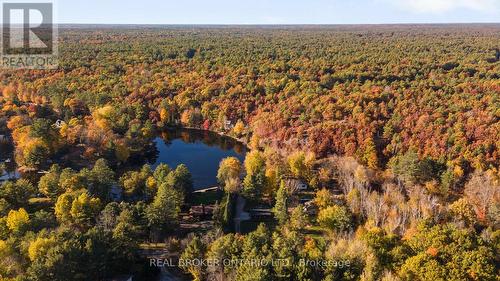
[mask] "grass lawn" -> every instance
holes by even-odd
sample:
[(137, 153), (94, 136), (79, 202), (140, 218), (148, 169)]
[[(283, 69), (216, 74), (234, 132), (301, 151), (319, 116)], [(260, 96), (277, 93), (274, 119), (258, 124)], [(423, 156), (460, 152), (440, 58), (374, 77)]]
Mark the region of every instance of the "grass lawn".
[(255, 230), (256, 230), (259, 224), (264, 223), (267, 227), (268, 229), (272, 229), (276, 228), (277, 224), (277, 222), (270, 220), (272, 221), (265, 221), (251, 220), (247, 220), (249, 221), (245, 221), (241, 222), (241, 227), (240, 229), (242, 234), (246, 234)]

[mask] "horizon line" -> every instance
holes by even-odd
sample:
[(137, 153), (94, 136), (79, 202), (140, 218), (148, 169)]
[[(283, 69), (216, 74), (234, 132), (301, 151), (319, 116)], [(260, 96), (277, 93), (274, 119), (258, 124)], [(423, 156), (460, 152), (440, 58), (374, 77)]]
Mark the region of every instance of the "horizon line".
[(57, 25), (110, 25), (149, 26), (352, 26), (375, 25), (499, 25), (500, 22), (398, 22), (376, 23), (274, 23), (205, 23), (73, 23), (64, 22), (60, 23), (54, 23)]

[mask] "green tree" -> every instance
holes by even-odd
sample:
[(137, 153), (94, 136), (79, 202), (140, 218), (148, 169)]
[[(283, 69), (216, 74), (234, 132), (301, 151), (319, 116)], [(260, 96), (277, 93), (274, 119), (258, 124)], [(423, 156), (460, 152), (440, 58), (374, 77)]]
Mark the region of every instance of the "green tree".
[(182, 194), (176, 189), (168, 182), (161, 184), (155, 197), (153, 201), (149, 207), (148, 206), (147, 214), (150, 226), (160, 231), (164, 231), (177, 223), (178, 217), (183, 200)]
[(263, 170), (254, 174), (247, 174), (244, 179), (243, 184), (243, 193), (246, 197), (251, 199), (253, 200), (257, 200), (261, 199), (261, 196), (266, 185), (266, 178)]
[[(201, 260), (205, 256), (206, 248), (204, 244), (201, 239), (196, 236), (188, 243), (186, 248), (181, 255), (180, 259), (184, 261), (192, 261)], [(191, 274), (194, 281), (199, 281), (203, 280), (204, 269), (202, 266), (192, 265), (185, 263), (180, 266), (184, 271)]]
[(17, 277), (15, 276), (19, 276), (24, 272), (25, 264), (16, 250), (17, 245), (17, 241), (13, 239), (7, 240), (0, 240), (0, 274), (4, 280), (13, 280)]
[(73, 201), (71, 207), (70, 213), (71, 215), (72, 223), (80, 227), (90, 227), (94, 222), (96, 218), (100, 211), (101, 203), (100, 199), (91, 197), (87, 193), (83, 193), (76, 197)]
[(236, 276), (236, 280), (240, 281), (261, 280), (259, 281), (272, 280), (271, 269), (269, 260), (271, 249), (271, 236), (268, 230), (264, 224), (260, 224), (256, 230), (246, 235), (243, 245), (242, 257), (248, 260), (262, 261), (266, 261), (269, 263), (259, 264), (244, 263), (237, 268)]
[(427, 160), (420, 160), (417, 153), (412, 150), (410, 150), (403, 155), (394, 157), (390, 160), (389, 165), (393, 172), (399, 179), (408, 184), (423, 183), (431, 179), (433, 173), (431, 163)]
[(53, 137), (55, 133), (53, 128), (52, 126), (53, 124), (51, 120), (40, 118), (33, 120), (33, 123), (30, 128), (29, 135), (30, 137), (35, 138), (41, 138), (45, 143), (49, 143), (55, 140), (54, 139)]
[(89, 196), (89, 194), (85, 192), (78, 192), (76, 193), (66, 193), (59, 196), (55, 205), (55, 214), (59, 222), (64, 224), (73, 225), (85, 229), (90, 228), (96, 220), (101, 208), (101, 203), (100, 199)]
[[(208, 259), (223, 261), (234, 261), (238, 260), (241, 256), (241, 251), (243, 240), (243, 236), (236, 234), (230, 233), (218, 238), (209, 245), (208, 250), (206, 255)], [(235, 271), (236, 268), (227, 262), (222, 264), (221, 263), (219, 267), (206, 270), (212, 272), (216, 271), (221, 272), (227, 275)]]
[(34, 144), (29, 145), (23, 153), (24, 155), (24, 161), (21, 163), (28, 167), (33, 168), (37, 168), (45, 164), (50, 155), (50, 151), (46, 144), (45, 143), (37, 142), (32, 143)]
[(293, 208), (293, 209), (290, 216), (290, 223), (289, 227), (293, 230), (297, 230), (295, 231), (301, 230), (305, 228), (309, 222), (309, 219), (307, 214), (304, 210), (304, 206), (302, 205), (298, 205), (297, 207)]
[(293, 236), (291, 237), (297, 238), (296, 236), (291, 234), (285, 235), (275, 232), (273, 235), (272, 249), (273, 255), (273, 260), (277, 260), (281, 261), (273, 266), (274, 275), (275, 280), (290, 280), (294, 274), (294, 267), (298, 261), (294, 258), (298, 256), (298, 254), (295, 250), (294, 245), (296, 241), (291, 241), (288, 236)]
[(320, 210), (318, 214), (318, 218), (317, 219), (320, 225), (331, 231), (342, 231), (348, 229), (351, 225), (351, 217), (348, 211), (345, 207), (338, 205), (332, 205)]
[(192, 176), (188, 169), (186, 165), (182, 164), (181, 163), (173, 172), (173, 177), (172, 182), (170, 182), (172, 186), (173, 187), (179, 191), (184, 194), (186, 194), (192, 191), (193, 187), (193, 183)]
[(156, 167), (154, 172), (153, 175), (153, 176), (157, 182), (161, 184), (162, 183), (166, 180), (166, 178), (171, 171), (172, 171), (170, 167), (166, 164), (162, 163)]
[(399, 245), (398, 240), (396, 236), (391, 234), (387, 234), (380, 228), (375, 227), (366, 231), (358, 231), (361, 233), (360, 238), (361, 240), (366, 242), (368, 246), (369, 246), (373, 249), (376, 256), (379, 264), (384, 267), (390, 267), (394, 266), (395, 262), (393, 253), (395, 247)]
[(448, 280), (452, 281), (459, 280), (496, 280), (499, 267), (495, 261), (496, 257), (492, 245), (485, 241), (472, 230), (460, 229), (451, 224), (439, 225), (432, 226), (424, 222), (419, 225), (415, 235), (405, 242), (405, 246), (409, 247), (410, 251), (409, 255), (404, 261), (400, 269), (399, 274), (403, 280)]
[(75, 191), (82, 189), (86, 187), (86, 181), (85, 177), (84, 177), (72, 169), (70, 168), (66, 168), (61, 171), (61, 173), (59, 177), (59, 182), (60, 188), (66, 192), (70, 192)]
[(6, 200), (11, 206), (15, 208), (19, 208), (27, 205), (30, 198), (34, 197), (36, 192), (36, 188), (27, 180), (23, 179), (18, 179), (15, 183), (10, 181), (4, 182), (0, 187), (0, 197)]
[(284, 225), (288, 220), (288, 190), (285, 185), (283, 181), (282, 181), (276, 195), (275, 202), (276, 200), (275, 205), (272, 211), (273, 211), (275, 217), (278, 221), (280, 225)]
[(144, 198), (148, 193), (147, 179), (151, 177), (152, 173), (151, 169), (149, 165), (144, 165), (140, 171), (130, 171), (121, 176), (119, 180), (124, 189), (124, 194), (130, 198)]
[(60, 179), (61, 169), (57, 164), (52, 165), (47, 174), (43, 175), (40, 179), (38, 186), (38, 190), (43, 194), (48, 197), (52, 199), (56, 199), (60, 194), (65, 193), (59, 183)]
[(115, 174), (113, 170), (109, 167), (105, 159), (98, 159), (95, 163), (92, 169), (89, 174), (87, 188), (90, 194), (101, 199), (102, 200), (106, 201), (108, 198), (112, 187), (115, 183)]

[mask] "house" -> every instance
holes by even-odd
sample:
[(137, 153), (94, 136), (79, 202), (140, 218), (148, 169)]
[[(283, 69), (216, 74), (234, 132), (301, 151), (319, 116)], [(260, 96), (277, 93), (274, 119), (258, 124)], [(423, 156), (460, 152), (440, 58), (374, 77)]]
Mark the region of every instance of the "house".
[(202, 205), (204, 204), (197, 206), (192, 206), (189, 212), (193, 217), (204, 218), (208, 218), (212, 216), (214, 211), (215, 207), (214, 205)]
[(285, 186), (293, 193), (308, 190), (308, 185), (300, 179), (291, 177), (290, 177), (283, 179)]
[(314, 202), (315, 201), (309, 201), (305, 203), (303, 208), (304, 212), (308, 214), (309, 215), (317, 215), (319, 211), (318, 207), (317, 206)]
[(65, 126), (65, 122), (62, 120), (57, 120), (55, 124), (55, 125), (57, 128), (61, 128), (64, 124)]
[(305, 183), (299, 180), (299, 183), (298, 181), (297, 186), (298, 190), (303, 191), (308, 189), (308, 185)]
[(225, 130), (229, 130), (233, 129), (234, 126), (231, 121), (228, 120), (224, 122), (224, 126)]

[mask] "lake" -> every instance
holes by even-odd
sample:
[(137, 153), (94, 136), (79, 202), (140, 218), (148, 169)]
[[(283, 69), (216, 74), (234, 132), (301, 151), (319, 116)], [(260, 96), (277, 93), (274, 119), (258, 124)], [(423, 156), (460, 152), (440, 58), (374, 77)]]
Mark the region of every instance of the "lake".
[(237, 158), (243, 163), (246, 152), (246, 146), (234, 139), (211, 132), (198, 130), (186, 129), (178, 129), (163, 131), (158, 137), (153, 140), (157, 151), (154, 156), (156, 159), (150, 159), (153, 168), (162, 163), (169, 165), (172, 169), (181, 164), (186, 164), (193, 177), (194, 190), (217, 186), (217, 181), (216, 177), (220, 161), (225, 158), (233, 156)]
[(2, 142), (0, 142), (0, 166), (1, 164), (3, 169), (0, 170), (0, 182), (13, 178), (19, 177), (19, 173), (16, 170), (16, 165), (14, 161), (13, 147), (8, 143)]
[[(173, 169), (181, 164), (185, 164), (191, 173), (193, 178), (193, 186), (195, 190), (217, 186), (217, 181), (216, 177), (220, 161), (225, 158), (232, 156), (237, 158), (243, 163), (246, 152), (246, 146), (234, 139), (211, 132), (191, 129), (174, 129), (161, 132), (154, 140), (151, 150), (139, 159), (135, 159), (135, 165), (131, 165), (129, 168), (139, 169), (138, 164), (150, 164), (154, 170), (161, 163), (167, 164)], [(9, 163), (6, 163), (4, 173), (0, 173), (0, 181), (5, 179), (19, 177), (14, 160), (12, 148), (4, 143), (0, 148), (0, 164), (8, 159)], [(72, 167), (78, 170), (83, 167)]]

